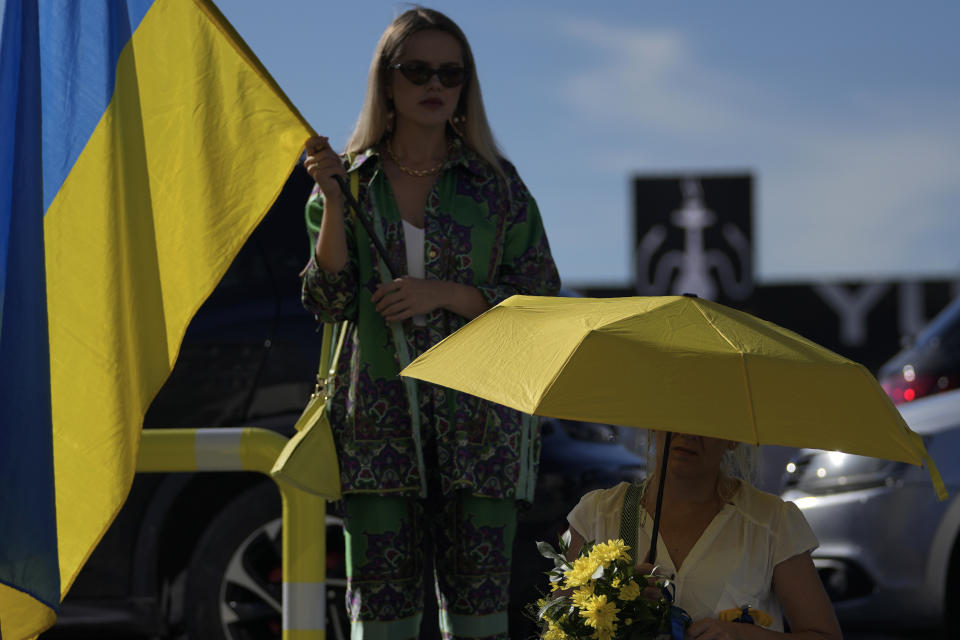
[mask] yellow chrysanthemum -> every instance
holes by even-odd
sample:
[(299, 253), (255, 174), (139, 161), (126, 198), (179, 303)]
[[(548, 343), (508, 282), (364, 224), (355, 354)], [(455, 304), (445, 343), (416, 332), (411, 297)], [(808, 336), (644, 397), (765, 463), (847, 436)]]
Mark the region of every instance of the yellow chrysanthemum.
[(584, 608), (588, 600), (595, 595), (593, 583), (588, 583), (578, 588), (571, 594), (571, 603), (578, 608)]
[(619, 577), (615, 577), (611, 583), (611, 586), (615, 588), (619, 588), (621, 586), (622, 582), (622, 578), (618, 576)]
[(595, 631), (591, 638), (595, 640), (613, 640), (614, 634), (614, 630), (609, 630), (603, 629)]
[(620, 611), (614, 602), (608, 602), (606, 595), (600, 595), (590, 598), (586, 603), (585, 608), (580, 611), (580, 616), (585, 619), (585, 624), (596, 629), (597, 632), (604, 631), (616, 631), (617, 615)]
[(590, 551), (589, 556), (595, 559), (606, 567), (609, 563), (621, 560), (629, 563), (632, 557), (626, 552), (631, 548), (621, 539), (617, 539), (595, 545)]
[(631, 580), (620, 589), (619, 594), (620, 599), (624, 601), (631, 601), (639, 597), (641, 591), (639, 586), (635, 581)]
[(600, 567), (600, 563), (595, 559), (588, 556), (577, 558), (574, 562), (572, 566), (565, 574), (565, 582), (564, 586), (567, 588), (575, 588), (587, 583), (595, 572)]
[(551, 621), (548, 624), (548, 628), (543, 636), (543, 640), (568, 640), (568, 636), (561, 628), (557, 626)]

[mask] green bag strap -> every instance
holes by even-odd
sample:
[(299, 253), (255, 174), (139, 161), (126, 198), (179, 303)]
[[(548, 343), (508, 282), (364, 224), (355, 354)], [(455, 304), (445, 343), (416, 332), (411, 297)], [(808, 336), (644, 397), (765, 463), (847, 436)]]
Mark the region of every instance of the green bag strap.
[[(423, 452), (419, 403), (419, 397), (416, 386), (416, 380), (409, 377), (402, 378), (408, 397), (412, 426), (412, 433), (416, 450), (417, 461), (420, 480), (420, 497), (427, 498), (426, 471)], [(398, 322), (391, 325), (394, 341), (397, 346), (397, 351), (401, 370), (410, 364), (411, 360), (408, 346), (402, 324)], [(387, 274), (388, 272), (385, 264), (381, 264), (381, 273)], [(390, 282), (389, 276), (383, 282)]]
[(536, 484), (536, 467), (537, 459), (536, 438), (539, 425), (539, 417), (521, 412), (521, 432), (520, 465), (517, 482), (516, 499), (533, 502)]
[(316, 385), (313, 396), (319, 396), (324, 390), (330, 363), (331, 347), (333, 339), (334, 325), (324, 322), (323, 327), (321, 351), (317, 375)]
[(639, 514), (640, 502), (643, 492), (643, 484), (631, 483), (627, 489), (623, 502), (621, 516), (619, 536), (631, 549), (634, 559), (634, 563), (638, 562), (641, 558), (636, 557), (637, 539), (637, 534), (639, 526)]
[(337, 324), (324, 323), (320, 356), (315, 386), (311, 398), (321, 397), (324, 402), (330, 397), (330, 387), (336, 372), (336, 368), (345, 338), (349, 329), (349, 321), (343, 321)]
[[(315, 386), (311, 399), (322, 395), (325, 402), (330, 396), (330, 386), (335, 375), (336, 367), (342, 348), (344, 340), (349, 328), (349, 321), (345, 320), (339, 323), (324, 323), (321, 341), (321, 352)], [(351, 176), (351, 190), (356, 198), (359, 187), (359, 174), (355, 171)], [(352, 158), (349, 153), (348, 157), (352, 163)]]

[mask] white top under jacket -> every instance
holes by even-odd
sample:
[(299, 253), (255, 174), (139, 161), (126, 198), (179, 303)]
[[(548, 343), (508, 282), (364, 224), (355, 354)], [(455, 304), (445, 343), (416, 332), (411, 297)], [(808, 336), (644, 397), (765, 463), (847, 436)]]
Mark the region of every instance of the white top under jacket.
[[(423, 228), (417, 227), (403, 219), (403, 224), (408, 274), (412, 277), (422, 279), (425, 273), (425, 259), (424, 254), (425, 236), (425, 232)], [(426, 315), (414, 315), (412, 319), (415, 325), (422, 326), (426, 326)]]
[[(675, 577), (675, 604), (683, 608), (695, 620), (716, 616), (721, 611), (748, 605), (770, 614), (774, 621), (769, 629), (783, 631), (781, 607), (771, 589), (774, 567), (784, 560), (817, 547), (819, 542), (797, 506), (741, 481), (739, 490), (714, 518), (689, 553), (678, 572), (663, 541), (661, 530), (657, 543), (657, 564), (662, 572)], [(622, 507), (628, 483), (622, 483), (612, 488), (592, 491), (584, 495), (568, 516), (568, 523), (588, 541), (599, 542), (619, 538)], [(650, 545), (653, 517), (642, 508), (637, 539), (639, 551), (632, 550), (631, 555), (645, 556)]]

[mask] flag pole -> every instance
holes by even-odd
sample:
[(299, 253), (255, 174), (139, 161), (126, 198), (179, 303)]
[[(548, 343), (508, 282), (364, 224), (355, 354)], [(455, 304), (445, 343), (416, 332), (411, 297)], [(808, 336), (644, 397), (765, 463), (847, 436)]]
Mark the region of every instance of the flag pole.
[(363, 213), (359, 204), (354, 197), (342, 176), (336, 175), (334, 177), (338, 184), (342, 192), (349, 207), (353, 208), (357, 218), (364, 227), (393, 279), (398, 277), (397, 270), (389, 259), (387, 252), (371, 223)]

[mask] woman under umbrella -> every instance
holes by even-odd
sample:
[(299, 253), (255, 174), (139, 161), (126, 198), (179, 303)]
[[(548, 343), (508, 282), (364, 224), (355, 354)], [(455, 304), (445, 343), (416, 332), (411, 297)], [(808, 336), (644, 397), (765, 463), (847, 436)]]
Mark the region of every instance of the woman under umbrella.
[[(766, 638), (784, 630), (784, 615), (796, 637), (839, 640), (841, 633), (837, 619), (809, 554), (819, 543), (797, 506), (756, 489), (750, 482), (753, 446), (722, 439), (674, 433), (671, 438), (663, 492), (663, 504), (656, 558), (658, 574), (670, 578), (675, 588), (674, 603), (686, 611), (693, 620), (686, 637), (709, 640)], [(625, 483), (586, 494), (568, 516), (570, 545), (567, 558), (576, 559), (585, 542), (622, 538), (632, 547), (644, 554), (653, 536), (652, 523), (667, 438), (659, 431), (655, 435), (656, 455), (647, 480), (639, 484)], [(645, 574), (654, 568), (647, 561), (639, 564)]]

